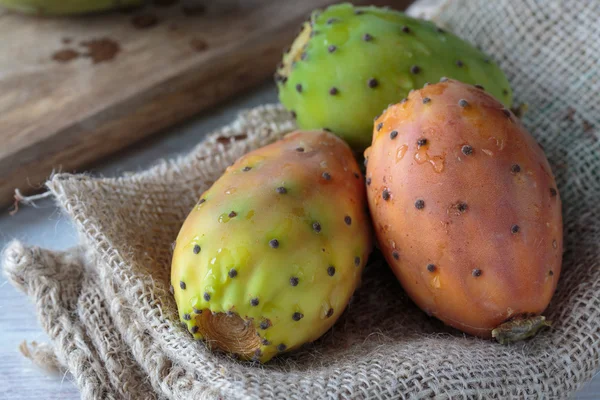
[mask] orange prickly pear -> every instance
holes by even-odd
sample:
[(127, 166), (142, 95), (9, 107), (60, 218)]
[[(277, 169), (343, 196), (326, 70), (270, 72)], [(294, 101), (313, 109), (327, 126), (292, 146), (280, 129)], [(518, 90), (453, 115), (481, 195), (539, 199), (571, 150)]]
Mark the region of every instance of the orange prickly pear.
[(375, 121), (372, 146), (364, 152), (368, 160), (366, 177), (369, 204), (379, 245), (392, 269), (407, 292), (420, 308), (451, 326), (480, 337), (495, 337), (503, 343), (530, 336), (547, 323), (541, 314), (547, 307), (554, 292), (560, 272), (563, 247), (561, 201), (551, 169), (542, 149), (511, 112), (480, 87), (442, 78), (440, 83), (429, 85), (412, 93), (398, 104), (391, 106)]

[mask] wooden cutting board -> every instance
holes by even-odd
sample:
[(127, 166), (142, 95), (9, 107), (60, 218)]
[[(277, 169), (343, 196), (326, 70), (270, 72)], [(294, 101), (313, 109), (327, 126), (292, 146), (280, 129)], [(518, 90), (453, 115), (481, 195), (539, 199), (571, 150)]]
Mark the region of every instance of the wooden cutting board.
[[(154, 0), (155, 5), (129, 12), (120, 12), (75, 18), (46, 18), (20, 15), (0, 10), (0, 153), (0, 205), (11, 204), (16, 187), (26, 194), (35, 191), (53, 171), (80, 171), (95, 161), (268, 79), (273, 73), (283, 48), (290, 44), (301, 22), (312, 9), (336, 2), (329, 0), (228, 0), (180, 3), (176, 0)], [(403, 8), (411, 1), (401, 0), (353, 1), (357, 4), (373, 3)]]

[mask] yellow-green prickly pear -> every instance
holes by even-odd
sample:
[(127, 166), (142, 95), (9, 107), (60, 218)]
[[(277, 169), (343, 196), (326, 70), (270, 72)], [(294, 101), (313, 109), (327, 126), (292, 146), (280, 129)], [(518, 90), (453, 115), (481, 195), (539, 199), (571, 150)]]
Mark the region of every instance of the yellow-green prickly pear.
[(267, 361), (277, 354), (294, 349), (318, 338), (331, 327), (341, 314), (358, 284), (372, 246), (371, 228), (366, 206), (365, 185), (349, 146), (333, 134), (321, 131), (291, 133), (280, 141), (249, 153), (227, 169), (225, 173), (201, 198), (186, 220), (177, 239), (172, 264), (171, 280), (181, 319), (195, 338), (206, 340), (209, 345), (238, 355), (243, 358)]

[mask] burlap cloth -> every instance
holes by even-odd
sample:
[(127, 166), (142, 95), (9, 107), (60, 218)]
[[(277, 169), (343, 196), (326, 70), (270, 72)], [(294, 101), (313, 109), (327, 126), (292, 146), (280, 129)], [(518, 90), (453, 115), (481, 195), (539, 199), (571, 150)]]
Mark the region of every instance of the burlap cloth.
[(535, 339), (507, 346), (462, 335), (420, 312), (406, 297), (384, 263), (374, 259), (366, 270), (364, 282), (340, 321), (323, 338), (297, 352), (274, 360), (265, 366), (239, 362), (225, 355), (209, 352), (201, 342), (195, 342), (178, 321), (175, 304), (169, 292), (171, 245), (184, 218), (199, 196), (241, 154), (275, 140), (295, 125), (279, 106), (263, 106), (242, 114), (237, 121), (210, 136), (187, 156), (161, 163), (150, 170), (114, 179), (100, 179), (82, 175), (57, 174), (46, 184), (63, 211), (70, 216), (81, 234), (81, 246), (63, 254), (13, 243), (4, 252), (4, 270), (10, 281), (28, 295), (37, 306), (39, 322), (51, 338), (52, 346), (23, 347), (30, 358), (47, 367), (69, 370), (85, 398), (107, 399), (276, 398), (302, 399), (317, 398), (565, 398), (593, 376), (600, 366), (600, 101), (600, 2), (582, 0), (546, 1), (448, 0), (439, 11), (436, 21), (492, 54), (509, 76), (517, 101), (530, 105), (523, 122), (544, 147), (556, 175), (563, 202), (566, 242), (562, 276), (546, 316), (555, 322), (552, 328), (541, 332)]

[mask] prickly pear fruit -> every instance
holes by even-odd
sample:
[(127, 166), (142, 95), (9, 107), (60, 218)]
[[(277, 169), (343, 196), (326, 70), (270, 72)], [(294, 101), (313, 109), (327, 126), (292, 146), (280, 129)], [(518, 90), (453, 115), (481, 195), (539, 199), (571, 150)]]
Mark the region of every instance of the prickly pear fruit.
[(45, 15), (60, 15), (81, 14), (121, 8), (138, 6), (143, 4), (145, 0), (0, 0), (0, 6), (26, 13)]
[(341, 314), (358, 284), (372, 246), (370, 221), (368, 216), (364, 183), (350, 148), (342, 140), (326, 132), (292, 132), (282, 140), (247, 154), (227, 169), (224, 175), (204, 194), (183, 225), (176, 242), (172, 265), (171, 280), (181, 319), (196, 339), (205, 338), (209, 344), (247, 359), (255, 359), (265, 363), (276, 354), (291, 350), (318, 338), (331, 327)]
[(487, 56), (466, 42), (428, 22), (409, 17), (400, 12), (374, 7), (354, 7), (348, 3), (331, 6), (322, 12), (315, 11), (294, 42), (289, 52), (285, 53), (275, 75), (281, 103), (296, 116), (298, 125), (304, 129), (329, 128), (358, 150), (364, 150), (371, 142), (372, 120), (388, 105), (400, 101), (410, 90), (422, 87), (427, 82), (436, 82), (443, 76), (483, 86), (507, 106), (511, 107), (511, 90), (504, 74)]
[(368, 200), (379, 244), (389, 264), (407, 292), (420, 308), (449, 325), (471, 334), (483, 337), (495, 336), (502, 342), (517, 340), (531, 335), (548, 322), (540, 315), (549, 304), (559, 278), (563, 248), (561, 202), (552, 172), (543, 151), (512, 113), (481, 88), (451, 80), (443, 80), (410, 94), (408, 98), (388, 108), (375, 122), (372, 146), (366, 150)]

